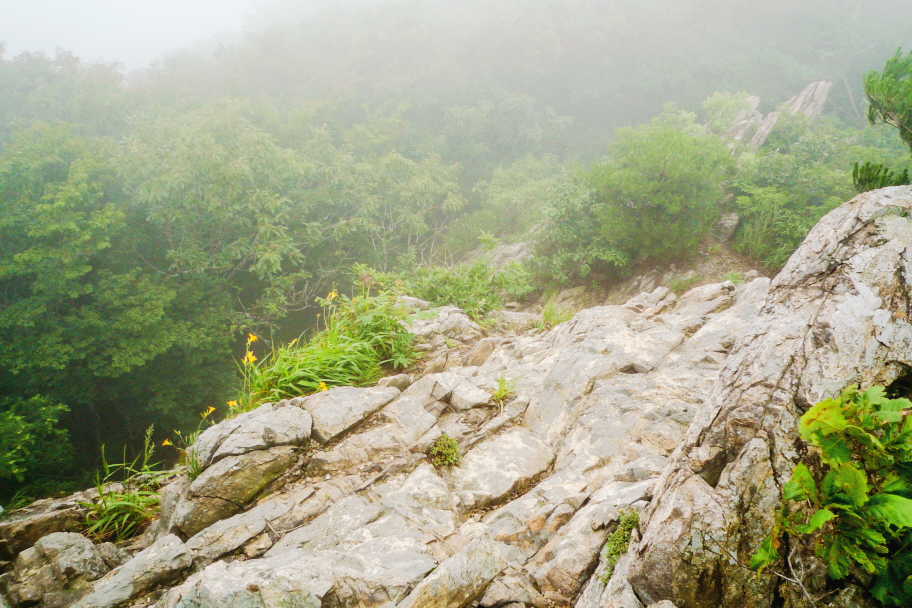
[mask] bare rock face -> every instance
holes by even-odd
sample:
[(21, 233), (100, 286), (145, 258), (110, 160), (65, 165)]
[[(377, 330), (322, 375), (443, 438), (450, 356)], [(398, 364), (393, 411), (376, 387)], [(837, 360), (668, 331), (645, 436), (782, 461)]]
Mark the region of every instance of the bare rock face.
[(268, 484), (281, 474), (297, 460), (295, 447), (281, 446), (226, 458), (208, 468), (188, 486), (175, 507), (170, 522), (170, 528), (188, 537), (192, 536), (221, 519), (228, 517), (240, 511)]
[[(802, 605), (801, 591), (768, 571), (759, 576), (743, 566), (772, 526), (774, 514), (780, 507), (780, 490), (798, 460), (797, 421), (805, 410), (822, 399), (835, 396), (848, 384), (890, 384), (912, 368), (912, 193), (910, 187), (895, 187), (863, 194), (823, 217), (772, 283), (768, 299), (758, 317), (738, 337), (718, 379), (658, 483), (641, 540), (634, 550), (625, 581), (618, 584), (613, 580), (598, 606), (631, 606), (629, 589), (646, 605), (672, 600), (679, 608), (747, 608), (772, 606), (775, 597), (785, 598), (785, 605)], [(804, 582), (812, 593), (823, 593), (825, 582), (820, 573), (812, 573)], [(851, 588), (838, 597), (852, 596)]]
[(362, 421), (397, 397), (400, 389), (390, 386), (369, 388), (339, 387), (304, 398), (300, 402), (301, 407), (308, 411), (313, 418), (313, 435), (315, 440), (321, 443), (329, 442)]
[(112, 568), (104, 560), (100, 550), (86, 537), (76, 533), (58, 532), (43, 537), (32, 547), (20, 553), (17, 557), (12, 572), (3, 575), (3, 585), (14, 606), (36, 606), (40, 608), (56, 608), (70, 605), (91, 589), (91, 582), (98, 579)]
[(96, 490), (77, 493), (63, 499), (45, 499), (36, 501), (24, 509), (13, 513), (6, 519), (0, 522), (0, 560), (10, 560), (22, 551), (32, 546), (41, 538), (56, 532), (77, 532), (89, 511), (79, 503), (90, 502), (97, 494)]
[[(90, 585), (77, 607), (156, 604), (157, 608), (279, 608), (286, 606), (389, 608), (441, 607), (520, 608), (570, 605), (585, 597), (585, 608), (597, 608), (606, 590), (591, 574), (603, 568), (598, 553), (624, 509), (644, 510), (658, 489), (659, 478), (720, 373), (737, 333), (754, 321), (767, 296), (769, 280), (759, 279), (737, 287), (729, 283), (702, 286), (677, 298), (664, 287), (635, 297), (623, 305), (591, 308), (547, 332), (521, 323), (481, 345), (446, 370), (373, 388), (342, 388), (265, 407), (207, 430), (196, 445), (204, 470), (194, 481), (182, 475), (163, 489), (161, 519), (152, 535), (156, 543)], [(422, 322), (425, 341), (476, 340), (481, 335), (462, 312), (452, 308)], [(430, 445), (445, 432), (459, 444), (462, 465), (435, 468), (425, 455)], [(500, 386), (510, 386), (515, 394), (495, 405), (490, 396)], [(711, 506), (701, 503), (689, 511), (714, 518)], [(622, 593), (642, 608), (626, 577)], [(617, 565), (617, 573), (631, 572), (630, 558)], [(301, 449), (311, 429), (317, 442)]]
[(206, 467), (226, 457), (242, 455), (252, 451), (287, 445), (301, 445), (310, 437), (312, 422), (309, 413), (285, 400), (275, 404), (264, 404), (256, 409), (210, 427), (200, 434), (192, 448), (202, 467)]

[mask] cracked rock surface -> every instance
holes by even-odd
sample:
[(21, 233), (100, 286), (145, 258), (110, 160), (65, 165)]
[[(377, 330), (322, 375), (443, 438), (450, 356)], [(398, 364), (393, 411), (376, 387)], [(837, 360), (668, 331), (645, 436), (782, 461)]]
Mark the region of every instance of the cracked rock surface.
[[(761, 577), (743, 566), (771, 527), (780, 505), (780, 490), (798, 460), (797, 419), (814, 403), (837, 395), (846, 385), (889, 385), (912, 367), (912, 199), (910, 187), (895, 187), (862, 194), (824, 217), (774, 280), (762, 311), (738, 337), (720, 375), (658, 482), (641, 528), (642, 537), (618, 568), (606, 590), (593, 583), (578, 607), (632, 608), (671, 601), (679, 608), (743, 608), (806, 605), (799, 588), (777, 578), (768, 568)], [(830, 606), (867, 606), (858, 589), (848, 584), (826, 600)], [(808, 570), (804, 583), (813, 596), (831, 591), (821, 570)], [(804, 559), (798, 547), (795, 559)]]

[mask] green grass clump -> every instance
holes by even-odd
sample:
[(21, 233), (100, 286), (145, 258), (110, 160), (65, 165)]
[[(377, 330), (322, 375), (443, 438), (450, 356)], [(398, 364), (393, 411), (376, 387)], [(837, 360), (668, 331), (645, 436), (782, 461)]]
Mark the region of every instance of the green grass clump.
[(333, 290), (325, 299), (319, 299), (327, 326), (307, 340), (300, 338), (275, 348), (259, 363), (249, 348), (252, 340), (248, 339), (248, 351), (241, 363), (244, 384), (240, 398), (229, 403), (233, 412), (238, 413), (251, 410), (261, 404), (326, 390), (334, 386), (369, 385), (384, 376), (384, 366), (404, 368), (417, 358), (412, 346), (414, 337), (403, 325), (413, 312), (398, 303), (398, 296), (391, 292), (383, 292), (373, 296), (363, 287), (361, 294), (350, 298)]
[(602, 558), (605, 564), (605, 568), (601, 574), (600, 579), (603, 584), (607, 584), (620, 557), (627, 552), (631, 537), (632, 532), (639, 524), (639, 514), (635, 511), (630, 510), (621, 512), (617, 529), (609, 536), (602, 550)]
[[(98, 499), (92, 503), (80, 503), (89, 510), (84, 525), (87, 535), (100, 542), (109, 540), (117, 542), (137, 535), (158, 511), (160, 500), (158, 493), (159, 480), (163, 472), (156, 470), (157, 465), (151, 462), (154, 452), (154, 444), (151, 440), (153, 428), (146, 430), (143, 452), (132, 461), (115, 464), (108, 464), (102, 447), (103, 476), (98, 472), (95, 477)], [(120, 478), (119, 484), (115, 482)]]
[(692, 275), (676, 278), (670, 281), (668, 287), (676, 296), (679, 296), (693, 288), (702, 280), (699, 274), (693, 273)]
[(724, 281), (731, 281), (735, 285), (739, 285), (744, 283), (744, 277), (741, 272), (732, 271), (725, 274), (722, 279)]
[(444, 432), (431, 446), (428, 451), (428, 456), (435, 467), (448, 466), (458, 466), (461, 462), (461, 452), (457, 440)]
[(540, 331), (549, 330), (563, 322), (570, 320), (575, 313), (571, 310), (559, 307), (556, 302), (556, 295), (551, 295), (544, 305), (538, 307), (543, 320), (539, 324)]

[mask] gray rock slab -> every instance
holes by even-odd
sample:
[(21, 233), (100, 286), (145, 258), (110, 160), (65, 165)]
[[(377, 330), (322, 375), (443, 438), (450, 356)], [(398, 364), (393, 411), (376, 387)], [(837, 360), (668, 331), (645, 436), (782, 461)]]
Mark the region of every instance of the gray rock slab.
[(274, 557), (293, 549), (305, 549), (311, 551), (323, 548), (333, 548), (347, 535), (355, 530), (376, 520), (384, 513), (380, 505), (374, 504), (359, 496), (349, 496), (338, 501), (310, 523), (287, 534), (266, 553), (266, 557)]
[(194, 535), (220, 520), (241, 511), (262, 489), (297, 461), (296, 447), (282, 446), (224, 458), (208, 468), (189, 485), (174, 508), (170, 523), (171, 528), (189, 537)]
[(56, 532), (43, 537), (32, 547), (23, 551), (16, 557), (11, 574), (4, 575), (6, 591), (15, 606), (37, 606), (41, 608), (49, 608), (71, 604), (90, 590), (91, 582), (101, 577), (110, 570), (97, 547), (86, 537), (76, 533)]
[(307, 397), (301, 402), (301, 406), (312, 415), (313, 423), (312, 437), (321, 443), (326, 443), (338, 437), (370, 416), (400, 395), (399, 389), (388, 386), (367, 388), (347, 387), (338, 387)]
[(96, 583), (91, 593), (80, 599), (72, 608), (111, 608), (118, 606), (163, 584), (173, 581), (191, 566), (191, 554), (187, 547), (175, 535), (168, 535), (135, 556), (122, 566), (111, 572)]
[(461, 411), (486, 405), (491, 401), (491, 394), (480, 388), (473, 383), (468, 381), (464, 381), (454, 388), (449, 400), (450, 405), (457, 411)]
[(451, 473), (449, 482), (451, 490), (461, 496), (464, 510), (478, 508), (498, 500), (529, 483), (549, 467), (554, 458), (554, 453), (547, 445), (526, 429), (518, 427), (486, 440), (476, 446), (463, 457), (462, 465)]
[(303, 444), (310, 436), (312, 423), (310, 413), (292, 405), (264, 404), (258, 408), (222, 422), (208, 428), (201, 433), (191, 449), (197, 457), (201, 465), (205, 467), (229, 456), (238, 456), (252, 451), (287, 445), (297, 446)]
[(275, 527), (275, 522), (290, 512), (295, 506), (313, 494), (313, 489), (303, 495), (295, 494), (280, 495), (249, 510), (218, 521), (189, 539), (186, 544), (194, 556), (194, 565), (198, 570), (222, 556), (240, 547), (258, 535), (268, 530), (270, 525)]
[(379, 421), (384, 424), (353, 435), (345, 439), (328, 451), (322, 452), (315, 452), (308, 466), (308, 473), (315, 476), (342, 471), (351, 471), (363, 465), (372, 464), (385, 457), (402, 453), (412, 447), (426, 431), (434, 425), (437, 419), (434, 415), (426, 411), (421, 401), (411, 396), (404, 395), (385, 408), (379, 416)]
[(485, 538), (481, 538), (472, 541), (455, 555), (444, 561), (428, 576), (422, 580), (396, 608), (463, 608), (479, 596), (487, 586), (507, 565), (495, 543)]

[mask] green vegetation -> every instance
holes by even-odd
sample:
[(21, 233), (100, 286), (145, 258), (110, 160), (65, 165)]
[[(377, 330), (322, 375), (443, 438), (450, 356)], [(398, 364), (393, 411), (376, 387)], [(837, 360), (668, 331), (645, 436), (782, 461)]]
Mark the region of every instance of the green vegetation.
[(248, 338), (247, 351), (241, 363), (244, 378), (242, 394), (230, 404), (234, 412), (248, 411), (264, 403), (321, 391), (334, 386), (363, 385), (373, 383), (385, 374), (383, 367), (400, 368), (408, 365), (417, 357), (412, 349), (413, 335), (408, 332), (403, 324), (414, 312), (398, 302), (398, 297), (389, 291), (370, 296), (369, 287), (363, 286), (360, 294), (350, 298), (334, 290), (325, 298), (319, 298), (326, 326), (308, 339), (301, 338), (274, 348), (260, 362), (250, 349), (256, 337), (251, 334)]
[(620, 128), (607, 158), (558, 189), (557, 195), (545, 212), (545, 222), (539, 233), (536, 249), (536, 265), (540, 271), (565, 282), (587, 276), (591, 271), (616, 272), (637, 260), (665, 261), (692, 253), (716, 220), (722, 199), (724, 181), (733, 173), (734, 160), (721, 139), (709, 135), (697, 124), (695, 115), (669, 106), (663, 114), (640, 128)]
[(680, 277), (676, 277), (669, 282), (669, 289), (677, 296), (684, 294), (703, 280), (699, 274), (695, 273), (690, 273)]
[(479, 320), (493, 310), (502, 308), (505, 298), (521, 298), (533, 290), (527, 269), (512, 263), (501, 269), (494, 268), (483, 261), (446, 267), (415, 266), (399, 272), (384, 273), (356, 266), (356, 271), (370, 276), (380, 284), (397, 292), (429, 301), (434, 306), (453, 305), (463, 309), (472, 319)]
[(498, 385), (496, 390), (492, 394), (492, 400), (499, 408), (502, 412), (505, 405), (515, 397), (515, 387), (519, 379), (508, 380), (503, 376), (499, 376), (497, 380)]
[(799, 429), (802, 439), (818, 448), (823, 467), (819, 468), (800, 463), (795, 466), (791, 480), (783, 486), (783, 504), (770, 535), (765, 538), (752, 557), (750, 566), (761, 571), (779, 560), (783, 533), (813, 549), (825, 565), (829, 578), (841, 580), (858, 570), (874, 577), (869, 588), (873, 596), (887, 606), (908, 606), (912, 599), (912, 468), (912, 402), (906, 399), (888, 399), (883, 387), (873, 387), (863, 392), (851, 385), (838, 398), (821, 401), (802, 416)]
[(743, 275), (739, 272), (735, 271), (730, 271), (723, 276), (722, 280), (732, 282), (735, 286), (743, 284), (745, 280)]
[(98, 496), (94, 503), (82, 503), (89, 511), (85, 521), (86, 533), (99, 542), (109, 540), (117, 542), (136, 535), (141, 532), (145, 524), (151, 520), (157, 512), (160, 500), (158, 495), (159, 481), (162, 473), (156, 469), (157, 464), (150, 462), (154, 454), (154, 443), (152, 439), (152, 427), (148, 428), (144, 436), (143, 452), (131, 462), (124, 461), (119, 464), (108, 464), (102, 446), (102, 464), (104, 474), (96, 473), (95, 484)]
[[(901, 139), (912, 153), (912, 50), (904, 58), (900, 48), (895, 56), (888, 60), (882, 72), (872, 71), (867, 73), (864, 78), (865, 93), (869, 103), (867, 116), (870, 124), (885, 124), (896, 128)], [(883, 164), (866, 161), (862, 164), (856, 163), (853, 173), (853, 183), (858, 191), (862, 192), (878, 188), (912, 183), (908, 168), (894, 171)]]
[(549, 330), (558, 325), (573, 318), (575, 313), (571, 310), (559, 307), (556, 302), (557, 294), (552, 294), (546, 301), (544, 305), (538, 307), (542, 318), (539, 329), (543, 331)]
[(610, 534), (602, 550), (601, 556), (605, 568), (600, 576), (601, 583), (606, 586), (613, 573), (614, 569), (620, 557), (627, 552), (631, 538), (632, 532), (639, 524), (639, 514), (632, 510), (625, 510), (620, 513), (617, 529)]
[(428, 456), (435, 467), (448, 466), (458, 466), (461, 462), (461, 451), (457, 441), (446, 433), (442, 433), (434, 442), (428, 450)]

